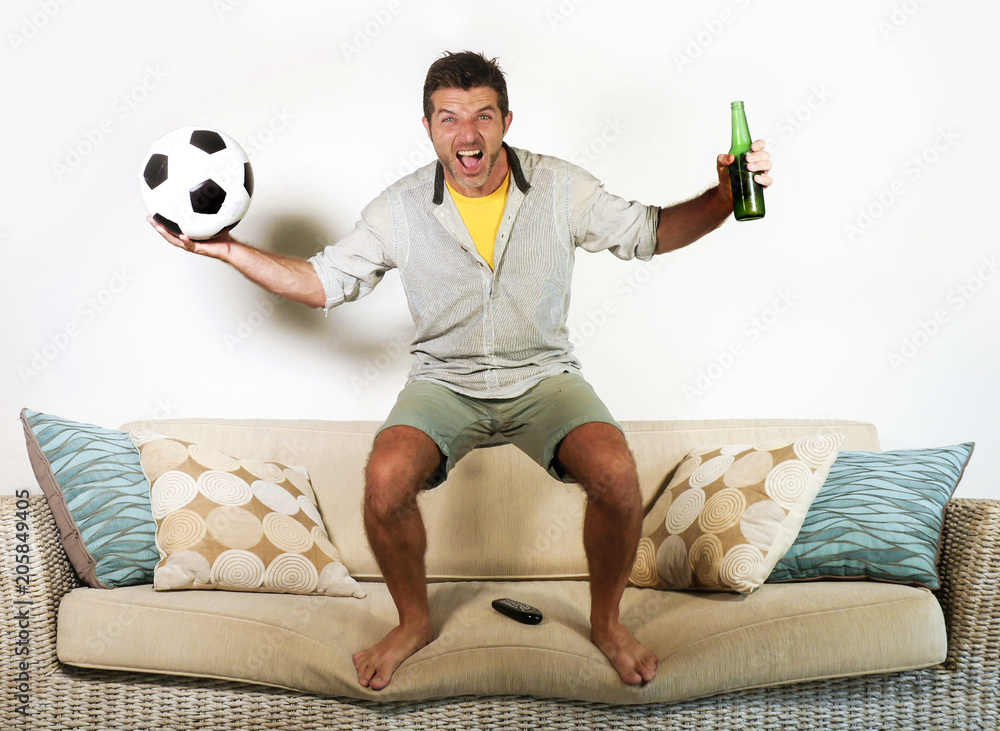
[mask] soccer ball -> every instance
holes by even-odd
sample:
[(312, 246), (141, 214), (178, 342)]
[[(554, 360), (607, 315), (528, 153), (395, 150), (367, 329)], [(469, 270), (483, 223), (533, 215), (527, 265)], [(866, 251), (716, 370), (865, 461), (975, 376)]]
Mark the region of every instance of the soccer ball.
[(253, 175), (248, 156), (233, 138), (220, 131), (208, 128), (186, 127), (172, 130), (158, 139), (146, 154), (140, 176), (143, 203), (154, 220), (175, 235), (184, 234), (195, 240), (208, 239), (236, 225), (247, 212), (253, 191)]

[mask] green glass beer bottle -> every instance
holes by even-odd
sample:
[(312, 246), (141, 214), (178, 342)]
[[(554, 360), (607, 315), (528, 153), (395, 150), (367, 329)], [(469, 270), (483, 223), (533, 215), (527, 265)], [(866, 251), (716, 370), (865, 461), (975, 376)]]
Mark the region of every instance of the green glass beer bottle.
[(763, 186), (753, 180), (755, 172), (747, 170), (746, 156), (751, 150), (751, 139), (742, 101), (731, 102), (732, 121), (732, 141), (729, 153), (735, 156), (735, 161), (729, 166), (729, 170), (733, 202), (734, 215), (737, 221), (754, 220), (764, 217), (765, 213)]

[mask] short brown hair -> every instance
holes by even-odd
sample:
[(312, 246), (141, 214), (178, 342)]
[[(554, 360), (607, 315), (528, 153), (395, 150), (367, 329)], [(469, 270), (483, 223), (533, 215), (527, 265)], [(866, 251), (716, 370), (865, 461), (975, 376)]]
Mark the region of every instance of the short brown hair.
[(434, 111), (431, 96), (437, 90), (448, 88), (459, 88), (466, 90), (480, 86), (492, 88), (497, 92), (499, 110), (504, 123), (508, 112), (508, 99), (505, 75), (499, 66), (496, 58), (487, 60), (482, 54), (468, 51), (453, 53), (447, 52), (433, 63), (428, 71), (423, 88), (423, 106), (424, 116), (430, 121)]

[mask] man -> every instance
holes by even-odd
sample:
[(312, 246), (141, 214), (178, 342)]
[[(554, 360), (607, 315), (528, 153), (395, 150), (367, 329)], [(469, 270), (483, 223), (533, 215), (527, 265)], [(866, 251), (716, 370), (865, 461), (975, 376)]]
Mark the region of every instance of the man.
[[(720, 225), (732, 211), (727, 155), (717, 156), (718, 185), (692, 200), (663, 210), (611, 196), (590, 174), (562, 160), (510, 148), (502, 141), (512, 122), (503, 73), (494, 60), (465, 52), (445, 55), (431, 65), (424, 86), (424, 124), (439, 160), (396, 182), (365, 208), (355, 230), (308, 261), (260, 251), (224, 235), (197, 243), (152, 224), (172, 244), (228, 262), (252, 281), (291, 300), (326, 309), (368, 294), (389, 268), (398, 268), (417, 331), (411, 349), (415, 359), (407, 383), (375, 439), (366, 469), (365, 525), (369, 540), (399, 615), (399, 624), (374, 646), (353, 655), (360, 685), (382, 690), (403, 661), (432, 640), (424, 558), (427, 540), (415, 496), (441, 483), (456, 462), (478, 444), (499, 435), (521, 448), (557, 479), (578, 483), (588, 496), (583, 531), (591, 588), (591, 637), (628, 685), (652, 680), (659, 660), (619, 622), (619, 606), (636, 552), (642, 517), (636, 468), (620, 427), (580, 373), (566, 327), (573, 256), (577, 247), (643, 260), (687, 245)], [(759, 140), (747, 160), (761, 185), (770, 185), (770, 160)]]

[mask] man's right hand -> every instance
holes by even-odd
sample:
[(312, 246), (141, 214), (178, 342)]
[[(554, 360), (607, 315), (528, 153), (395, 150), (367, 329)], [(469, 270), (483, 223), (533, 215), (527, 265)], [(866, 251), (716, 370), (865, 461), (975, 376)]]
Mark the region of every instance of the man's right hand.
[(229, 257), (232, 244), (238, 243), (230, 235), (227, 230), (212, 238), (203, 240), (193, 240), (183, 234), (176, 236), (154, 220), (151, 216), (147, 216), (147, 220), (164, 239), (173, 245), (194, 253), (218, 259), (225, 260)]

